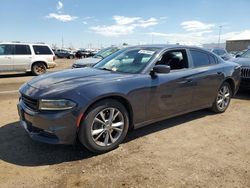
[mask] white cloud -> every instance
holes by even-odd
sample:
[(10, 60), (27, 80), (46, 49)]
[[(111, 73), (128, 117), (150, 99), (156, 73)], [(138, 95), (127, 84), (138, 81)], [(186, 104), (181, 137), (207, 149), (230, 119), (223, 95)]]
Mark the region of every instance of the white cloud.
[(138, 20), (142, 20), (141, 19), (140, 17), (132, 17), (118, 16), (113, 16), (113, 18), (118, 25), (125, 25), (133, 23)]
[(96, 26), (89, 28), (98, 34), (105, 36), (115, 36), (117, 37), (123, 35), (127, 35), (133, 33), (136, 28), (146, 28), (155, 25), (159, 24), (159, 21), (155, 18), (153, 18), (153, 17), (146, 20), (140, 17), (133, 17), (117, 16), (117, 15), (112, 17), (115, 22), (115, 24), (107, 26), (108, 25), (102, 25)]
[[(217, 43), (218, 41), (218, 34), (213, 34), (213, 31), (211, 30), (207, 31), (190, 32), (184, 33), (165, 33), (155, 32), (147, 33), (147, 34), (156, 38), (158, 37), (158, 40), (161, 40), (163, 44), (164, 43), (168, 42), (173, 44), (178, 43), (186, 45), (194, 45), (201, 46), (202, 44), (211, 43)], [(247, 39), (248, 38), (249, 40), (250, 36), (250, 29), (248, 30), (232, 32), (228, 32), (221, 35), (221, 42), (225, 42), (227, 40), (232, 39), (232, 40), (236, 38), (237, 39), (240, 37)]]
[(67, 14), (63, 14), (51, 13), (47, 16), (45, 17), (48, 18), (52, 18), (63, 22), (67, 22), (72, 21), (78, 18), (79, 17), (69, 15)]
[(89, 23), (86, 21), (81, 22), (85, 25), (87, 25)]
[(249, 30), (245, 30), (241, 32), (237, 33), (233, 33), (233, 35), (230, 39), (229, 37), (229, 40), (243, 40), (248, 39), (249, 41), (250, 37), (250, 28)]
[(183, 28), (184, 29), (187, 31), (194, 31), (209, 30), (215, 27), (215, 24), (210, 24), (201, 22), (199, 21), (194, 20), (190, 21), (185, 21), (181, 23), (181, 25)]
[(58, 1), (56, 8), (58, 10), (62, 9), (63, 7), (63, 3), (60, 1)]

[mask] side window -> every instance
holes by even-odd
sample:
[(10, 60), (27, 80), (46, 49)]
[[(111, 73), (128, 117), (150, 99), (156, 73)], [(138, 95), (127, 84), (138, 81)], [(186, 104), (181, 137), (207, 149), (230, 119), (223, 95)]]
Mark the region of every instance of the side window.
[(193, 66), (195, 67), (199, 67), (206, 66), (210, 65), (210, 59), (208, 54), (197, 50), (190, 50), (190, 52), (193, 62)]
[(34, 45), (33, 44), (33, 48), (36, 55), (52, 55), (53, 54), (51, 50), (50, 50), (48, 46)]
[(186, 68), (188, 68), (188, 62), (186, 50), (172, 50), (163, 54), (161, 58), (156, 64), (159, 64), (166, 65), (170, 66), (171, 70), (176, 70)]
[(210, 55), (209, 54), (209, 58), (210, 64), (217, 64), (216, 58), (214, 56)]
[(14, 54), (17, 55), (30, 55), (31, 54), (30, 47), (27, 45), (15, 45), (15, 50)]
[(6, 44), (0, 44), (0, 55), (12, 55), (13, 54), (12, 45)]

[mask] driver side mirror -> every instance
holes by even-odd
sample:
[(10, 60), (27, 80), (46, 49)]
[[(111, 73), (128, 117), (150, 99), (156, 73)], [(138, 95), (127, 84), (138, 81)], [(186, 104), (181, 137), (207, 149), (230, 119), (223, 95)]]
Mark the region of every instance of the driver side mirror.
[(150, 73), (151, 75), (155, 75), (155, 73), (161, 73), (165, 74), (169, 73), (171, 69), (170, 66), (166, 65), (155, 65), (151, 71)]
[(238, 54), (235, 56), (236, 58), (240, 57), (240, 54)]

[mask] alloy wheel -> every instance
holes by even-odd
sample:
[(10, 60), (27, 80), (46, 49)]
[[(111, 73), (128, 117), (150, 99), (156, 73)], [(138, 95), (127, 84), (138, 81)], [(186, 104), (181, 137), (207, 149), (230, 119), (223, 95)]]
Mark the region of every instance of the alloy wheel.
[(92, 123), (91, 130), (91, 132), (92, 138), (97, 145), (102, 146), (109, 146), (115, 143), (120, 137), (121, 136), (124, 129), (124, 125), (125, 123), (124, 118), (121, 112), (116, 108), (106, 108), (99, 112), (95, 117)]
[(218, 93), (217, 100), (216, 99), (217, 106), (221, 111), (225, 110), (229, 104), (230, 100), (230, 90), (228, 86), (227, 85), (223, 85), (225, 86), (221, 87)]

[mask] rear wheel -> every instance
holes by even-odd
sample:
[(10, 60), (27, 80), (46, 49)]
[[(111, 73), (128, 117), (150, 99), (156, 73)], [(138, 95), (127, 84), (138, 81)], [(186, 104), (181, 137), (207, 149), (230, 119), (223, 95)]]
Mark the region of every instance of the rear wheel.
[(218, 91), (217, 96), (214, 102), (212, 107), (212, 111), (216, 112), (217, 113), (221, 113), (225, 112), (229, 105), (231, 100), (232, 94), (232, 92), (230, 84), (226, 82), (224, 82), (221, 86)]
[(36, 76), (39, 75), (46, 73), (46, 70), (47, 68), (45, 64), (41, 62), (37, 62), (33, 64), (32, 67), (32, 74)]
[(129, 121), (128, 114), (126, 108), (122, 104), (115, 100), (107, 99), (109, 100), (104, 100), (97, 103), (90, 109), (81, 125), (79, 133), (79, 140), (86, 148), (95, 153), (102, 153), (107, 152), (119, 146), (119, 144), (123, 141), (127, 134), (129, 125)]

